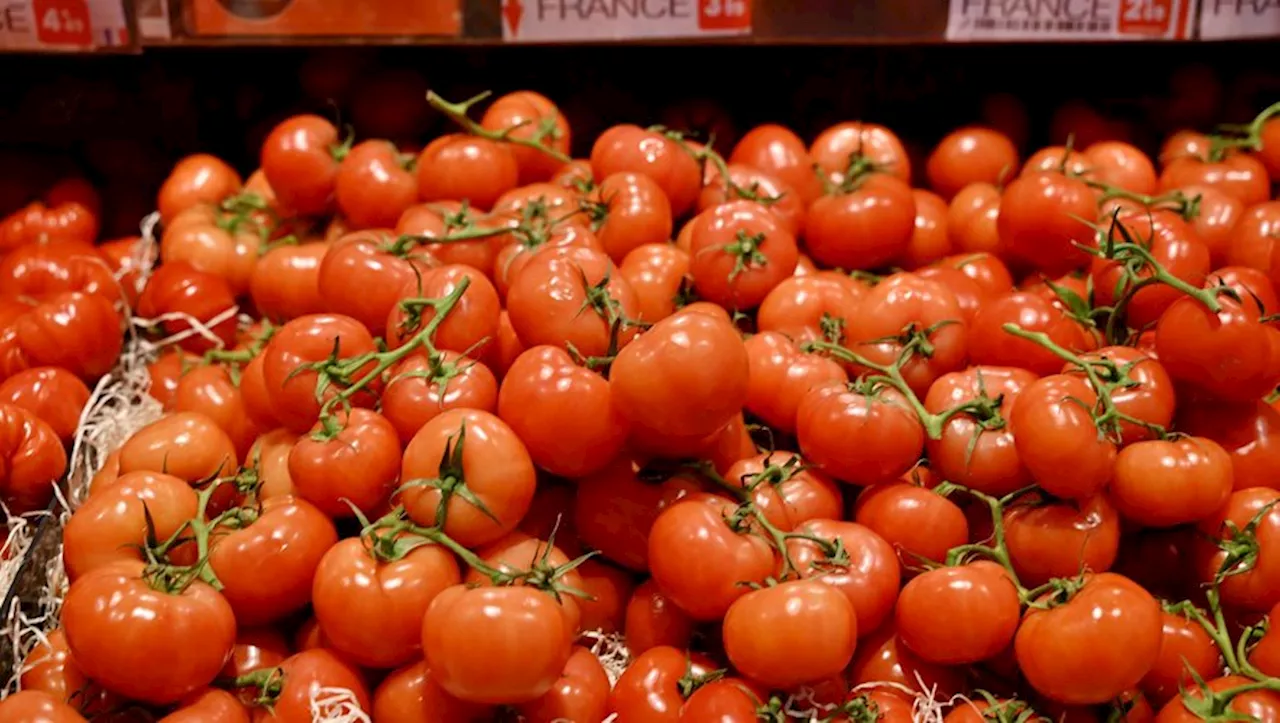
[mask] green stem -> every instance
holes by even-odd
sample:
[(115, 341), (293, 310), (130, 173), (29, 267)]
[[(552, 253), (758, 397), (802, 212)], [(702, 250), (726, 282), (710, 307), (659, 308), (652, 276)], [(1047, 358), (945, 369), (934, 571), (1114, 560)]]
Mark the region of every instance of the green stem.
[[(946, 423), (951, 417), (971, 409), (965, 404), (938, 415), (932, 414), (927, 410), (906, 381), (901, 372), (901, 365), (910, 354), (905, 352), (896, 364), (884, 365), (873, 362), (842, 345), (829, 342), (812, 342), (805, 345), (805, 351), (817, 350), (825, 352), (845, 362), (871, 369), (875, 374), (867, 379), (874, 381), (882, 381), (900, 392), (919, 419), (928, 437), (934, 440), (940, 439)], [(904, 352), (910, 351), (904, 348)]]
[(488, 130), (470, 118), (468, 113), (475, 104), (489, 97), (492, 93), (487, 91), (460, 103), (454, 103), (447, 101), (433, 91), (428, 91), (427, 98), (429, 105), (447, 115), (467, 132), (476, 136), (499, 142), (503, 142), (535, 149), (559, 161), (567, 163), (573, 159), (563, 153), (542, 143), (538, 133), (534, 138), (519, 138), (512, 135), (513, 131), (528, 125), (528, 121), (499, 131)]
[(1013, 566), (1008, 552), (1004, 522), (1004, 500), (975, 490), (948, 482), (944, 482), (934, 489), (939, 494), (945, 496), (957, 491), (965, 493), (984, 503), (988, 508), (992, 526), (992, 536), (991, 545), (963, 545), (948, 552), (947, 566), (956, 565), (963, 554), (957, 555), (956, 550), (967, 552), (980, 552), (1002, 566), (1019, 592), (1020, 601), (1025, 604), (1039, 594), (1039, 590), (1029, 590), (1023, 586)]

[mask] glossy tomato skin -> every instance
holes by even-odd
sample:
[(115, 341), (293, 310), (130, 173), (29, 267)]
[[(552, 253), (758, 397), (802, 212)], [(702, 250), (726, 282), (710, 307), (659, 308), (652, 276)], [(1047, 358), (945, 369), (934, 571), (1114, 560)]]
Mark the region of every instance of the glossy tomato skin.
[(337, 128), (327, 120), (315, 115), (299, 115), (287, 119), (276, 126), (262, 144), (261, 167), (267, 181), (284, 207), (303, 215), (320, 215), (331, 207), (339, 166), (335, 152), (339, 144)]
[(74, 581), (94, 570), (122, 560), (142, 560), (141, 546), (146, 542), (148, 530), (148, 512), (156, 539), (167, 540), (197, 514), (198, 501), (196, 493), (185, 480), (159, 472), (138, 471), (122, 474), (108, 486), (93, 489), (89, 497), (66, 522), (63, 534), (63, 559), (69, 579)]
[(1008, 507), (1004, 515), (1007, 542), (1013, 566), (1023, 584), (1033, 586), (1042, 584), (1053, 578), (1074, 576), (1083, 571), (1105, 572), (1111, 568), (1119, 552), (1120, 536), (1120, 519), (1114, 506), (1103, 493), (1093, 497), (1075, 502), (1057, 502), (1045, 504), (1032, 504), (1033, 500)]
[(796, 525), (796, 532), (843, 544), (849, 555), (848, 564), (833, 564), (827, 560), (820, 547), (810, 539), (794, 538), (787, 541), (787, 552), (803, 577), (816, 579), (839, 590), (849, 599), (857, 620), (859, 636), (865, 636), (878, 629), (892, 613), (897, 597), (900, 580), (899, 566), (893, 546), (873, 530), (860, 524), (836, 519), (814, 519)]
[(749, 364), (749, 389), (745, 407), (775, 429), (789, 433), (795, 432), (799, 406), (805, 395), (812, 389), (829, 384), (842, 384), (847, 381), (847, 374), (839, 364), (828, 358), (799, 351), (791, 339), (779, 332), (765, 331), (749, 337), (744, 344), (748, 352)]
[(1222, 604), (1249, 611), (1266, 612), (1280, 601), (1280, 589), (1276, 582), (1280, 577), (1280, 532), (1280, 491), (1268, 488), (1251, 488), (1234, 491), (1225, 505), (1196, 525), (1203, 536), (1193, 547), (1193, 556), (1197, 575), (1202, 582), (1211, 582), (1219, 572), (1226, 558), (1226, 552), (1218, 548), (1214, 541), (1234, 539), (1234, 530), (1241, 530), (1257, 521), (1253, 529), (1257, 548), (1256, 561), (1252, 568), (1225, 577), (1220, 586)]
[[(526, 703), (546, 694), (555, 684), (572, 653), (570, 642), (575, 632), (566, 628), (565, 618), (550, 594), (525, 586), (468, 588), (458, 585), (445, 590), (433, 600), (422, 622), (422, 645), (424, 654), (442, 688), (461, 699), (477, 703), (510, 704)], [(509, 644), (515, 635), (522, 641), (518, 656)], [(507, 614), (494, 615), (494, 609)]]
[(1183, 157), (1175, 159), (1166, 164), (1159, 178), (1159, 187), (1164, 190), (1199, 184), (1216, 187), (1235, 197), (1247, 206), (1270, 200), (1270, 179), (1262, 162), (1252, 155), (1234, 152), (1216, 163), (1200, 157)]
[(1227, 502), (1233, 487), (1232, 459), (1221, 446), (1209, 439), (1201, 437), (1182, 437), (1171, 441), (1151, 440), (1136, 443), (1121, 450), (1116, 460), (1109, 494), (1124, 519), (1149, 527), (1165, 527), (1196, 522), (1209, 516)]
[(635, 292), (637, 299), (636, 313), (640, 321), (652, 324), (675, 313), (682, 288), (686, 284), (690, 263), (688, 252), (664, 241), (663, 243), (641, 245), (629, 252), (619, 265), (619, 272)]
[(78, 292), (101, 295), (112, 301), (120, 300), (120, 290), (107, 262), (99, 250), (87, 243), (78, 241), (53, 244), (30, 244), (17, 248), (0, 259), (0, 282), (6, 295), (40, 298), (62, 292)]
[(845, 269), (876, 269), (893, 263), (906, 251), (915, 228), (916, 203), (909, 186), (899, 178), (885, 174), (872, 174), (853, 191), (822, 196), (810, 206), (806, 230), (806, 249), (812, 258), (823, 265)]
[(597, 138), (591, 150), (591, 168), (595, 177), (602, 179), (619, 172), (643, 173), (656, 182), (668, 199), (674, 216), (681, 217), (693, 208), (701, 188), (702, 172), (693, 155), (679, 142), (659, 133), (624, 123), (608, 129)]
[[(335, 314), (320, 314), (296, 318), (278, 329), (263, 351), (263, 376), (272, 409), (284, 426), (298, 433), (308, 432), (318, 419), (321, 403), (316, 398), (316, 387), (320, 376), (312, 369), (302, 369), (303, 365), (325, 360), (336, 351), (339, 361), (377, 351), (372, 335), (358, 320)], [(373, 402), (367, 395), (356, 394), (352, 400), (354, 406), (369, 405)], [(352, 379), (358, 379), (371, 370), (373, 363), (354, 372)], [(337, 393), (330, 384), (326, 397)]]
[(963, 371), (945, 374), (932, 384), (924, 401), (925, 408), (934, 415), (986, 396), (991, 401), (1000, 400), (994, 411), (1005, 424), (984, 424), (978, 415), (963, 413), (952, 416), (943, 427), (940, 439), (926, 439), (926, 447), (932, 468), (945, 479), (990, 495), (1003, 496), (1026, 486), (1031, 478), (1019, 455), (1008, 419), (1018, 397), (1038, 377), (1031, 371), (1010, 367), (975, 366)]
[(257, 708), (254, 712), (254, 723), (266, 723), (270, 721), (281, 723), (307, 723), (313, 720), (312, 701), (324, 697), (319, 691), (331, 692), (335, 689), (350, 691), (347, 700), (363, 711), (369, 711), (371, 707), (370, 697), (363, 676), (358, 669), (327, 649), (320, 648), (301, 651), (291, 656), (280, 665), (284, 685), (279, 696), (270, 708)]
[(442, 690), (424, 661), (419, 661), (392, 672), (378, 687), (374, 694), (371, 715), (376, 721), (390, 723), (482, 723), (492, 718), (491, 706), (463, 701)]
[(793, 276), (779, 283), (763, 300), (757, 312), (757, 330), (762, 332), (771, 331), (783, 333), (798, 343), (826, 340), (822, 320), (827, 317), (846, 328), (856, 319), (861, 301), (867, 295), (868, 289), (846, 275), (838, 272), (820, 271), (813, 274)]
[(1096, 343), (1088, 330), (1067, 314), (1062, 306), (1035, 293), (1020, 291), (1014, 291), (992, 300), (980, 308), (969, 328), (969, 352), (972, 362), (985, 365), (1020, 367), (1041, 375), (1053, 374), (1061, 368), (1061, 359), (1043, 347), (1032, 342), (1009, 334), (1003, 330), (1003, 323), (1015, 323), (1028, 331), (1047, 333), (1056, 344), (1073, 351), (1084, 351), (1096, 347)]
[(1044, 489), (1057, 496), (1079, 499), (1095, 495), (1110, 479), (1117, 452), (1116, 445), (1101, 433), (1090, 414), (1099, 396), (1089, 382), (1071, 375), (1051, 375), (1032, 382), (1020, 394), (1011, 411), (1009, 420), (1018, 454), (1032, 476)]
[(576, 364), (566, 350), (551, 346), (538, 346), (525, 351), (515, 360), (504, 379), (498, 400), (498, 415), (509, 424), (526, 445), (535, 464), (553, 474), (573, 478), (585, 476), (601, 469), (619, 453), (626, 441), (629, 431), (629, 422), (617, 408), (611, 396), (608, 381), (594, 372)]
[(667, 243), (671, 237), (673, 225), (671, 204), (660, 186), (650, 177), (642, 173), (619, 172), (606, 177), (588, 197), (588, 201), (599, 205), (604, 217), (592, 226), (601, 245), (613, 261), (620, 264), (631, 251), (646, 244)]
[(753, 491), (753, 499), (759, 510), (773, 523), (787, 529), (814, 519), (839, 519), (844, 508), (841, 488), (832, 478), (815, 469), (808, 469), (801, 455), (786, 451), (770, 451), (744, 457), (736, 461), (725, 470), (724, 477), (731, 482)]
[(166, 262), (187, 261), (196, 268), (223, 278), (234, 295), (240, 296), (249, 290), (253, 271), (262, 252), (266, 226), (258, 223), (255, 217), (232, 217), (212, 206), (199, 206), (182, 212), (167, 228), (161, 238), (160, 253)]
[[(551, 129), (541, 136), (542, 145), (566, 155), (571, 147), (571, 131), (568, 122), (553, 102), (541, 94), (528, 90), (520, 90), (500, 96), (486, 110), (479, 123), (490, 131), (507, 131), (513, 139), (533, 139), (546, 128)], [(517, 164), (521, 185), (548, 180), (565, 165), (563, 161), (534, 148), (512, 145), (509, 149)]]
[[(198, 580), (178, 595), (157, 591), (141, 578), (143, 563), (119, 563), (82, 577), (69, 589), (62, 610), (62, 623), (72, 655), (83, 673), (107, 689), (135, 700), (158, 704), (173, 703), (194, 691), (209, 685), (224, 665), (234, 644), (236, 623), (231, 607), (213, 588)], [(147, 676), (137, 676), (137, 670), (150, 670)]]
[(388, 382), (380, 401), (382, 414), (392, 423), (399, 435), (402, 445), (406, 445), (423, 425), (442, 412), (454, 408), (469, 408), (492, 412), (497, 408), (499, 390), (497, 381), (492, 371), (483, 363), (446, 349), (434, 358), (421, 353), (412, 353), (389, 370)]
[(55, 486), (67, 470), (67, 455), (59, 438), (51, 427), (32, 413), (20, 407), (8, 404), (0, 404), (0, 499), (10, 514), (21, 514), (44, 509), (52, 498)]
[(690, 243), (690, 272), (695, 289), (701, 298), (731, 309), (749, 309), (758, 306), (778, 284), (793, 275), (799, 252), (794, 236), (780, 225), (764, 206), (753, 201), (741, 200), (719, 205), (701, 213), (694, 219)]
[(508, 147), (488, 139), (462, 134), (449, 134), (435, 139), (424, 148), (417, 159), (417, 177), (420, 200), (427, 201), (468, 199), (474, 207), (483, 210), (489, 210), (500, 196), (518, 185), (519, 170), (515, 158)]
[(1019, 169), (1018, 151), (1008, 137), (996, 130), (979, 126), (972, 126), (955, 130), (943, 138), (933, 150), (927, 161), (926, 175), (932, 188), (946, 199), (951, 199), (963, 188), (972, 183), (987, 183), (996, 184), (1016, 176)]
[(765, 171), (741, 164), (729, 164), (728, 169), (732, 189), (713, 166), (707, 168), (707, 178), (697, 203), (698, 212), (739, 199), (755, 200), (764, 204), (782, 228), (795, 236), (802, 235), (807, 205), (793, 189), (777, 177)]
[(1081, 180), (1050, 171), (1022, 175), (1007, 186), (1001, 199), (998, 227), (1001, 240), (1012, 255), (1042, 271), (1054, 275), (1082, 266), (1089, 258), (1074, 244), (1090, 244), (1094, 231), (1083, 221), (1096, 217), (1096, 206), (1093, 191)]
[(325, 432), (323, 424), (318, 423), (311, 434), (300, 437), (290, 452), (288, 463), (289, 473), (296, 493), (330, 517), (339, 518), (354, 516), (357, 508), (367, 515), (375, 515), (389, 499), (395, 487), (400, 465), (400, 442), (396, 430), (384, 416), (371, 410), (356, 408), (337, 416), (340, 432), (331, 438), (318, 439), (313, 435)]
[(355, 145), (345, 156), (339, 166), (333, 183), (336, 203), (343, 214), (356, 228), (382, 228), (394, 226), (401, 214), (418, 200), (417, 177), (406, 169), (404, 160), (391, 142), (379, 140), (369, 140)]
[[(967, 565), (934, 569), (915, 577), (904, 586), (895, 609), (895, 625), (900, 641), (924, 660), (945, 665), (969, 664), (993, 658), (1012, 642), (1019, 623), (1020, 603), (1018, 592), (1004, 569), (991, 561), (978, 561)], [(955, 622), (964, 620), (963, 630), (957, 630)]]
[(1233, 488), (1237, 490), (1255, 487), (1269, 487), (1275, 485), (1274, 477), (1270, 472), (1280, 460), (1280, 411), (1262, 401), (1182, 405), (1177, 420), (1177, 427), (1189, 434), (1208, 438), (1218, 443), (1232, 456)]
[(648, 566), (650, 528), (661, 511), (690, 492), (702, 489), (695, 476), (676, 474), (658, 481), (641, 478), (640, 470), (644, 461), (625, 454), (616, 458), (600, 471), (577, 480), (577, 490), (574, 496), (574, 516), (579, 538), (586, 544), (602, 552), (605, 557), (631, 570), (646, 571)]
[(758, 720), (758, 710), (761, 706), (760, 695), (754, 691), (744, 682), (730, 678), (721, 678), (701, 686), (693, 692), (681, 707), (679, 719), (680, 723), (693, 723), (697, 721), (716, 721), (720, 723), (747, 723)]
[[(1226, 713), (1238, 715), (1243, 720), (1250, 720), (1262, 723), (1273, 723), (1280, 719), (1280, 694), (1264, 689), (1244, 692), (1233, 697), (1227, 707)], [(1188, 710), (1181, 698), (1173, 698), (1161, 709), (1155, 720), (1159, 723), (1192, 723), (1203, 720), (1201, 716)], [(1249, 685), (1254, 681), (1242, 676), (1230, 675), (1206, 681), (1208, 690), (1215, 693), (1220, 693)], [(1188, 688), (1188, 694), (1193, 700), (1203, 698), (1204, 694), (1198, 687)]]
[[(1117, 425), (1118, 439), (1121, 446), (1152, 438), (1153, 431), (1139, 422), (1166, 429), (1172, 424), (1176, 403), (1174, 383), (1162, 364), (1149, 353), (1127, 346), (1109, 346), (1078, 355), (1088, 363), (1107, 362), (1104, 366), (1095, 366), (1095, 370), (1103, 383), (1117, 385), (1110, 393), (1117, 411), (1139, 421), (1133, 422), (1126, 420)], [(1062, 373), (1084, 378), (1084, 371), (1072, 361), (1063, 366)]]
[(192, 693), (181, 701), (178, 708), (166, 716), (160, 719), (158, 723), (249, 723), (250, 719), (248, 711), (234, 695), (223, 690), (215, 688), (209, 688)]
[(456, 448), (460, 436), (465, 435), (463, 442), (461, 480), (488, 510), (489, 516), (456, 494), (448, 500), (444, 531), (463, 545), (473, 546), (495, 541), (514, 528), (528, 510), (535, 489), (535, 469), (526, 447), (509, 425), (493, 414), (477, 410), (455, 409), (444, 412), (422, 427), (404, 451), (400, 479), (402, 486), (407, 485), (399, 494), (400, 501), (417, 523), (430, 526), (437, 523), (436, 510), (441, 498), (441, 491), (430, 487), (409, 485), (414, 480), (432, 480), (442, 475), (442, 460), (446, 447)]
[(260, 427), (248, 410), (241, 389), (228, 367), (216, 365), (204, 365), (188, 370), (179, 381), (170, 406), (173, 411), (204, 413), (231, 439), (238, 459), (243, 459), (253, 442), (261, 432)]
[(242, 181), (238, 173), (222, 160), (208, 154), (193, 154), (182, 159), (176, 164), (160, 188), (157, 204), (163, 222), (171, 220), (184, 210), (201, 203), (217, 203), (241, 189)]
[(951, 548), (966, 543), (969, 538), (969, 525), (963, 511), (954, 503), (929, 489), (907, 481), (893, 481), (868, 487), (857, 499), (854, 509), (854, 518), (857, 523), (870, 529), (887, 541), (897, 550), (904, 571), (916, 569), (920, 559), (942, 562)]
[[(1211, 269), (1210, 249), (1198, 237), (1189, 224), (1173, 211), (1141, 209), (1121, 212), (1114, 218), (1114, 224), (1122, 225), (1133, 242), (1145, 247), (1157, 263), (1176, 278), (1198, 289)], [(1165, 309), (1183, 296), (1182, 292), (1164, 284), (1156, 284), (1137, 290), (1129, 299), (1125, 318), (1131, 328), (1142, 329), (1156, 322)], [(1094, 257), (1090, 260), (1090, 273), (1098, 305), (1113, 306), (1117, 300), (1115, 293), (1118, 284), (1125, 278), (1122, 263)], [(1114, 243), (1124, 243), (1128, 240), (1117, 227), (1111, 226), (1106, 232)], [(1150, 269), (1145, 269), (1137, 275), (1139, 279), (1151, 276)]]
[(497, 290), (485, 275), (477, 269), (461, 264), (449, 264), (426, 272), (406, 281), (399, 291), (386, 319), (386, 340), (388, 347), (394, 349), (421, 342), (423, 330), (436, 318), (436, 310), (428, 305), (411, 314), (405, 304), (416, 299), (441, 299), (451, 296), (466, 282), (466, 287), (452, 309), (435, 330), (431, 340), (436, 349), (483, 356), (488, 345), (498, 332), (501, 303)]
[(692, 635), (694, 622), (665, 595), (651, 577), (636, 587), (626, 606), (623, 632), (632, 656), (637, 657), (650, 649), (660, 646), (669, 646), (677, 648), (687, 648)]
[(250, 282), (250, 295), (255, 307), (265, 318), (278, 322), (283, 322), (299, 317), (324, 311), (326, 304), (319, 291), (319, 268), (329, 249), (329, 243), (309, 242), (296, 245), (277, 246), (266, 252), (255, 266)]
[(1222, 656), (1216, 645), (1198, 622), (1184, 615), (1162, 611), (1162, 640), (1160, 652), (1155, 664), (1142, 680), (1140, 686), (1153, 705), (1161, 706), (1170, 700), (1179, 697), (1182, 690), (1194, 690), (1196, 677), (1202, 680), (1210, 680), (1222, 670)]
[(819, 177), (813, 170), (813, 160), (802, 140), (793, 132), (785, 127), (773, 124), (765, 124), (756, 127), (744, 134), (732, 151), (728, 159), (731, 164), (741, 164), (772, 174), (793, 189), (806, 207), (822, 194), (822, 187)]
[(702, 655), (666, 646), (659, 646), (650, 649), (638, 656), (619, 678), (609, 697), (609, 712), (617, 714), (618, 723), (680, 723), (680, 711), (685, 701), (681, 688), (681, 679), (705, 675), (717, 667)]
[(768, 544), (755, 535), (736, 532), (728, 526), (724, 516), (732, 513), (737, 506), (727, 498), (705, 493), (694, 493), (661, 511), (655, 520), (649, 534), (648, 563), (654, 579), (671, 600), (696, 620), (708, 621), (721, 619), (733, 603), (749, 591), (740, 581), (761, 582), (774, 571), (775, 556)]
[(552, 723), (565, 720), (604, 720), (608, 715), (609, 678), (602, 664), (588, 649), (575, 646), (560, 677), (549, 691), (541, 697), (519, 707), (520, 713), (529, 723)]
[(232, 475), (237, 466), (237, 458), (234, 446), (229, 437), (207, 417), (195, 412), (177, 412), (165, 416), (135, 432), (120, 448), (120, 472), (125, 473), (138, 470), (158, 472), (164, 471), (190, 483), (203, 483), (215, 477)]
[(911, 165), (901, 140), (889, 129), (881, 125), (856, 121), (849, 121), (835, 124), (821, 132), (810, 145), (809, 152), (815, 164), (830, 177), (838, 182), (843, 179), (853, 163), (859, 160), (870, 161), (877, 170), (897, 177), (905, 183), (911, 182)]
[[(637, 299), (634, 292), (606, 254), (588, 249), (551, 249), (534, 253), (517, 277), (513, 278), (507, 293), (507, 309), (513, 328), (524, 343), (531, 345), (555, 345), (566, 349), (573, 347), (586, 358), (609, 356), (611, 348), (613, 315), (622, 319), (616, 343), (622, 349), (635, 337), (636, 329), (624, 321), (636, 318)], [(590, 301), (593, 288), (602, 286), (609, 299), (603, 305), (615, 307), (611, 311)]]
[(883, 389), (873, 396), (856, 393), (844, 385), (828, 385), (812, 389), (802, 399), (797, 411), (796, 432), (800, 447), (806, 458), (834, 477), (852, 484), (868, 485), (891, 480), (903, 474), (915, 464), (924, 448), (925, 433), (920, 421), (902, 394), (892, 389)]
[(352, 317), (365, 325), (373, 334), (384, 335), (388, 316), (399, 299), (399, 292), (406, 284), (421, 278), (435, 264), (422, 250), (411, 249), (403, 253), (394, 253), (390, 250), (397, 239), (386, 231), (371, 230), (349, 233), (331, 244), (319, 266), (318, 289), (324, 299), (327, 311)]
[[(838, 674), (847, 667), (852, 658), (857, 638), (857, 620), (851, 603), (841, 592), (817, 580), (789, 581), (753, 591), (734, 602), (726, 612), (723, 623), (723, 635), (727, 657), (737, 670), (751, 679), (772, 687), (787, 688)], [(804, 649), (804, 655), (788, 655), (796, 643)]]
[(1003, 256), (1008, 254), (998, 231), (998, 221), (1002, 192), (995, 184), (977, 183), (964, 187), (952, 198), (948, 207), (947, 218), (948, 235), (955, 249), (960, 252), (999, 254)]
[[(152, 274), (138, 301), (137, 314), (151, 319), (167, 314), (184, 314), (205, 325), (212, 334), (211, 338), (202, 333), (194, 333), (191, 323), (185, 320), (165, 321), (162, 326), (168, 334), (192, 333), (180, 342), (183, 348), (196, 353), (201, 353), (217, 346), (233, 346), (236, 323), (234, 313), (228, 313), (235, 305), (235, 299), (225, 280), (216, 275), (198, 270), (187, 262), (177, 261), (163, 264)], [(209, 326), (214, 319), (218, 319), (217, 323)]]
[(0, 702), (0, 714), (4, 715), (4, 720), (16, 723), (83, 723), (87, 719), (69, 705), (44, 692), (31, 690), (15, 693)]
[(913, 195), (916, 207), (915, 227), (907, 248), (903, 255), (901, 262), (905, 268), (914, 270), (933, 262), (949, 254), (954, 250), (947, 226), (948, 203), (935, 193), (919, 189), (913, 189)]
[(0, 315), (6, 322), (0, 333), (0, 376), (7, 377), (29, 368), (43, 366), (63, 367), (84, 379), (96, 379), (111, 370), (122, 349), (121, 318), (110, 299), (100, 295), (77, 292), (64, 292), (46, 296), (32, 304), (30, 299), (2, 299), (0, 303), (7, 307)]
[(849, 670), (849, 682), (855, 687), (865, 684), (895, 684), (938, 700), (944, 700), (964, 688), (964, 675), (962, 670), (930, 663), (922, 660), (903, 645), (892, 625), (886, 625), (868, 638), (860, 645)]
[(1222, 400), (1245, 401), (1258, 399), (1275, 387), (1280, 370), (1280, 330), (1262, 321), (1255, 306), (1220, 295), (1218, 299), (1221, 309), (1215, 314), (1194, 299), (1184, 298), (1175, 302), (1164, 312), (1156, 326), (1155, 343), (1159, 359), (1173, 379), (1201, 389)]
[(72, 660), (64, 632), (60, 628), (49, 632), (27, 655), (23, 661), (20, 681), (22, 690), (40, 692), (72, 707), (77, 713), (90, 716), (99, 715), (122, 704), (120, 698), (88, 680)]
[(1049, 610), (1031, 610), (1026, 614), (1015, 639), (1015, 650), (1020, 668), (1030, 684), (1047, 697), (1067, 704), (1101, 704), (1136, 686), (1158, 659), (1162, 634), (1162, 621), (1159, 603), (1137, 584), (1119, 575), (1103, 573), (1086, 579), (1083, 587), (1069, 602)]
[(397, 561), (376, 560), (366, 548), (364, 540), (349, 538), (330, 547), (316, 567), (311, 596), (315, 613), (326, 638), (334, 649), (361, 666), (379, 669), (393, 668), (409, 663), (420, 653), (422, 619), (431, 603), (443, 590), (462, 581), (453, 554), (438, 546), (428, 545), (416, 548)]
[(331, 521), (320, 509), (302, 499), (285, 496), (264, 499), (258, 518), (243, 528), (215, 537), (209, 560), (210, 567), (223, 584), (223, 595), (234, 611), (239, 625), (254, 626), (272, 623), (305, 606), (311, 599), (310, 583), (326, 551), (337, 543), (337, 534)]

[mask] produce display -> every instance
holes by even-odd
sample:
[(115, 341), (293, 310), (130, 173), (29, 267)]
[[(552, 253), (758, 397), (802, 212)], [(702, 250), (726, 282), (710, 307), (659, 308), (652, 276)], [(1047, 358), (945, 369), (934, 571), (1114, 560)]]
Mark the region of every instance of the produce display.
[[(47, 621), (16, 634), (22, 660), (0, 712), (3, 723), (163, 721), (167, 723), (774, 722), (1280, 720), (1280, 634), (1267, 623), (1280, 606), (1280, 199), (1280, 103), (1243, 125), (1175, 132), (1150, 156), (1098, 115), (1063, 121), (1069, 141), (1025, 154), (1017, 123), (957, 127), (918, 159), (892, 128), (869, 121), (840, 121), (807, 140), (776, 123), (747, 128), (731, 142), (677, 125), (604, 127), (575, 159), (574, 127), (551, 98), (525, 90), (458, 101), (428, 91), (421, 105), (455, 127), (422, 146), (359, 135), (323, 115), (293, 114), (269, 128), (251, 174), (212, 154), (188, 155), (170, 169), (142, 235), (99, 244), (97, 192), (72, 176), (0, 222), (0, 500), (12, 514), (65, 511)], [(95, 456), (66, 482), (69, 447)]]

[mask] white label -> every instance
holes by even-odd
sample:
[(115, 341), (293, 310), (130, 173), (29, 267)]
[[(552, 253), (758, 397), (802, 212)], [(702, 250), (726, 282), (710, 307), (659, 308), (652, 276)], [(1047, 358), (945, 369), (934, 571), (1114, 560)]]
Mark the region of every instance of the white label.
[(502, 0), (503, 36), (506, 41), (517, 42), (580, 41), (620, 39), (650, 39), (745, 34), (751, 31), (751, 0)]
[(1280, 0), (1201, 0), (1200, 23), (1199, 37), (1203, 39), (1214, 39), (1280, 37)]
[(1034, 41), (1178, 39), (1187, 37), (1189, 0), (950, 0), (946, 38), (957, 41), (989, 41), (993, 40)]

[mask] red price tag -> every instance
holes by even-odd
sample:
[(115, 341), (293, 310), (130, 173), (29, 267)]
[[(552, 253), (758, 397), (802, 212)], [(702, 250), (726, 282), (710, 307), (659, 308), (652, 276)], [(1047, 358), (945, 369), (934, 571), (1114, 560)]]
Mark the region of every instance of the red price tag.
[(1173, 0), (1122, 0), (1117, 27), (1120, 35), (1142, 35), (1165, 36), (1174, 21), (1174, 7)]
[(93, 38), (86, 0), (33, 0), (32, 7), (35, 20), (37, 39), (41, 44), (67, 46), (92, 46)]
[(699, 5), (698, 26), (700, 30), (734, 31), (746, 31), (751, 29), (751, 0), (700, 0)]

